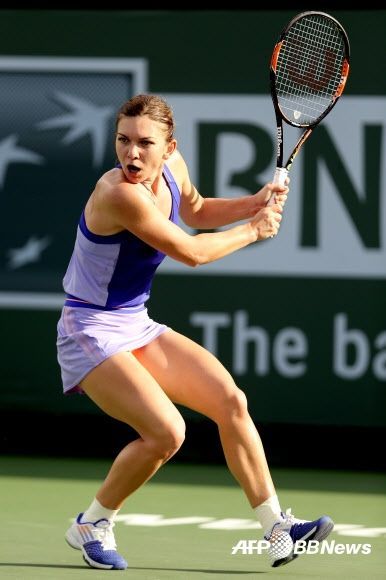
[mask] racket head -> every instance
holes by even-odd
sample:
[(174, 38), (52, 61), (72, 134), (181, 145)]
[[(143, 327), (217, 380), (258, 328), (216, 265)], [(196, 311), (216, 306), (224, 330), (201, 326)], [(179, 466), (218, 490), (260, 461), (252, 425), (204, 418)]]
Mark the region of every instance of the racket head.
[(329, 113), (340, 97), (345, 87), (349, 72), (350, 50), (348, 37), (342, 25), (333, 17), (323, 12), (310, 11), (297, 14), (282, 31), (273, 51), (270, 66), (271, 96), (274, 104), (277, 121), (282, 119), (290, 125), (297, 127), (314, 127)]

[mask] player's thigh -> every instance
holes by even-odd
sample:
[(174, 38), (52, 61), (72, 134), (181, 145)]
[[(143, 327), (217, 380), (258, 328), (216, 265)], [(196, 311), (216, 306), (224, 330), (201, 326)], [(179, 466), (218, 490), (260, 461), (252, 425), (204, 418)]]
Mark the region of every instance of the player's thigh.
[(87, 395), (105, 412), (109, 415), (132, 426), (142, 437), (151, 436), (156, 436), (166, 433), (172, 424), (175, 430), (184, 429), (183, 420), (179, 412), (149, 371), (145, 369), (130, 352), (121, 352), (112, 356), (93, 369), (83, 380), (80, 385)]
[(246, 401), (243, 392), (237, 388), (231, 375), (216, 357), (204, 348), (188, 338), (172, 330), (168, 330), (148, 345), (133, 352), (144, 367), (148, 369), (172, 401), (195, 410), (215, 420), (222, 411), (228, 408), (246, 408)]

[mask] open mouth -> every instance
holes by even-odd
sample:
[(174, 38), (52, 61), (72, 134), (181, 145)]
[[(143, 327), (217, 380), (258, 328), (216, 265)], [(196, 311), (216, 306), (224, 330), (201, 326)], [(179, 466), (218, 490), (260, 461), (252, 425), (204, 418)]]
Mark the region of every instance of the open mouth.
[(134, 175), (138, 173), (140, 170), (140, 168), (132, 164), (128, 164), (130, 165), (127, 165), (127, 169), (129, 172), (129, 173)]

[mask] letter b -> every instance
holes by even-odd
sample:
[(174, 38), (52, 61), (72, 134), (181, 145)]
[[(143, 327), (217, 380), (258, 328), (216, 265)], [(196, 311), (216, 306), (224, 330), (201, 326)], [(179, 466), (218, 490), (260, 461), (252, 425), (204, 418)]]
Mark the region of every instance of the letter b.
[(319, 549), (319, 541), (315, 540), (311, 540), (308, 542), (307, 549), (307, 554), (317, 554)]
[[(362, 331), (357, 329), (353, 330), (349, 330), (347, 324), (347, 316), (343, 313), (338, 313), (334, 320), (334, 371), (338, 377), (354, 380), (361, 377), (366, 372), (369, 362), (369, 344), (366, 336)], [(354, 355), (350, 363), (349, 359), (349, 348)]]
[(306, 541), (302, 540), (299, 540), (295, 542), (294, 549), (294, 554), (300, 555), (305, 553), (307, 549), (307, 545)]

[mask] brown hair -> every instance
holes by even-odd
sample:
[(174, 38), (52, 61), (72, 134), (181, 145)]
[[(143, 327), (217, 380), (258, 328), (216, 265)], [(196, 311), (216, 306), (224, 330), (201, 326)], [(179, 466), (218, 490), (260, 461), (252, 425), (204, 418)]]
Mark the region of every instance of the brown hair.
[(165, 125), (166, 141), (170, 142), (174, 137), (175, 124), (172, 110), (165, 100), (158, 96), (144, 94), (140, 94), (133, 97), (122, 105), (119, 110), (116, 117), (116, 131), (121, 117), (134, 117), (147, 115), (151, 119)]

